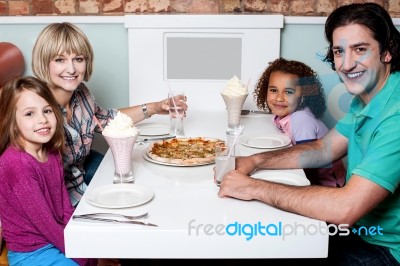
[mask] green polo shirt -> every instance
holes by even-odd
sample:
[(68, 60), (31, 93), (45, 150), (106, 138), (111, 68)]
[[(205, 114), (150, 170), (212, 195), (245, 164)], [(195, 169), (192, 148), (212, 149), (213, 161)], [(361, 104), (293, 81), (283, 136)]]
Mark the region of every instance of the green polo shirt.
[[(359, 234), (366, 242), (390, 248), (392, 254), (400, 263), (400, 193), (399, 189), (400, 177), (400, 71), (390, 74), (388, 81), (378, 94), (373, 97), (369, 104), (365, 105), (359, 97), (354, 97), (349, 112), (336, 124), (336, 130), (348, 139), (348, 166), (346, 179), (349, 180), (353, 174), (363, 177), (377, 184), (391, 192), (390, 196), (368, 214), (361, 218), (354, 226), (359, 231), (354, 233)], [(372, 230), (382, 228), (382, 230)]]

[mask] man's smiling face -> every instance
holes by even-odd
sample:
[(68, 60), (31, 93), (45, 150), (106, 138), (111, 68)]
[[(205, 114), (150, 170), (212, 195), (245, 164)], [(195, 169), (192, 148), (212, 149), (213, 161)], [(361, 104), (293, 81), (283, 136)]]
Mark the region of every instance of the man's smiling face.
[[(337, 72), (340, 78), (344, 83), (349, 93), (355, 95), (359, 95), (366, 102), (381, 89), (386, 80), (390, 70), (390, 64), (384, 64), (381, 59), (379, 43), (374, 39), (370, 30), (364, 26), (357, 24), (351, 24), (345, 26), (336, 28), (333, 33), (333, 44), (332, 48), (334, 56), (334, 61)], [(382, 58), (388, 62), (392, 57), (388, 53)]]

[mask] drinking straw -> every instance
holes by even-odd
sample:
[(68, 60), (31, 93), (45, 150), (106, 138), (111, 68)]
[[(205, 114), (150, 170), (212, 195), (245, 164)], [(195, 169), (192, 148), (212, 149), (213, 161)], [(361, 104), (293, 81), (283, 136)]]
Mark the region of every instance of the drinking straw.
[[(171, 96), (172, 100), (175, 110), (177, 118), (179, 118), (179, 114), (177, 106), (174, 99), (174, 95), (172, 98)], [(169, 83), (167, 81), (167, 85), (170, 92), (173, 91), (171, 88)]]
[(102, 126), (95, 115), (94, 114), (93, 118), (98, 126), (99, 126), (100, 130), (103, 131), (103, 127)]
[(233, 148), (234, 149), (236, 142), (238, 138), (241, 134), (244, 128), (244, 125), (242, 125), (240, 129), (239, 134), (238, 133), (234, 140), (232, 146), (229, 150), (229, 152), (227, 156), (227, 158), (230, 158)]
[(246, 88), (247, 88), (247, 90), (250, 83), (251, 79), (250, 77), (247, 83)]

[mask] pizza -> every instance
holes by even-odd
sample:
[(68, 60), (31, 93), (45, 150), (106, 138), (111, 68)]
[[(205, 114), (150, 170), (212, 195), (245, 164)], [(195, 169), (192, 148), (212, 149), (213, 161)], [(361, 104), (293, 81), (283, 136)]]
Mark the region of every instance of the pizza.
[(172, 164), (188, 166), (193, 165), (199, 165), (210, 164), (215, 162), (215, 149), (216, 143), (223, 142), (223, 140), (219, 139), (215, 139), (199, 137), (194, 138), (176, 138), (155, 142), (150, 145), (147, 150), (147, 155), (152, 159), (158, 162)]

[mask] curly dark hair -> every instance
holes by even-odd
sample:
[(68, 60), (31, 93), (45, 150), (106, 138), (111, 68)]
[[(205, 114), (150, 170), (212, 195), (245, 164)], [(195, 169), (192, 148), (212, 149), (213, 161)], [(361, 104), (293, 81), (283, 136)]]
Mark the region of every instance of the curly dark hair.
[[(391, 72), (400, 71), (400, 32), (396, 29), (390, 16), (386, 10), (381, 6), (375, 3), (355, 3), (339, 7), (328, 16), (325, 26), (325, 37), (329, 44), (329, 47), (325, 56), (324, 61), (329, 63), (332, 69), (336, 70), (332, 48), (333, 44), (333, 33), (336, 28), (354, 24), (362, 25), (368, 28), (371, 32), (374, 39), (380, 44), (381, 62), (385, 64), (391, 63)], [(390, 53), (392, 57), (390, 62), (384, 62), (383, 58), (384, 58), (386, 52)]]
[(270, 113), (271, 111), (267, 103), (267, 96), (270, 77), (272, 73), (277, 71), (298, 76), (299, 80), (298, 79), (299, 84), (302, 88), (302, 100), (296, 110), (301, 110), (308, 106), (309, 108), (316, 118), (321, 118), (326, 110), (326, 105), (324, 91), (317, 73), (304, 63), (292, 60), (287, 60), (283, 58), (279, 58), (274, 61), (269, 63), (269, 65), (261, 76), (253, 93), (254, 99), (258, 107)]

